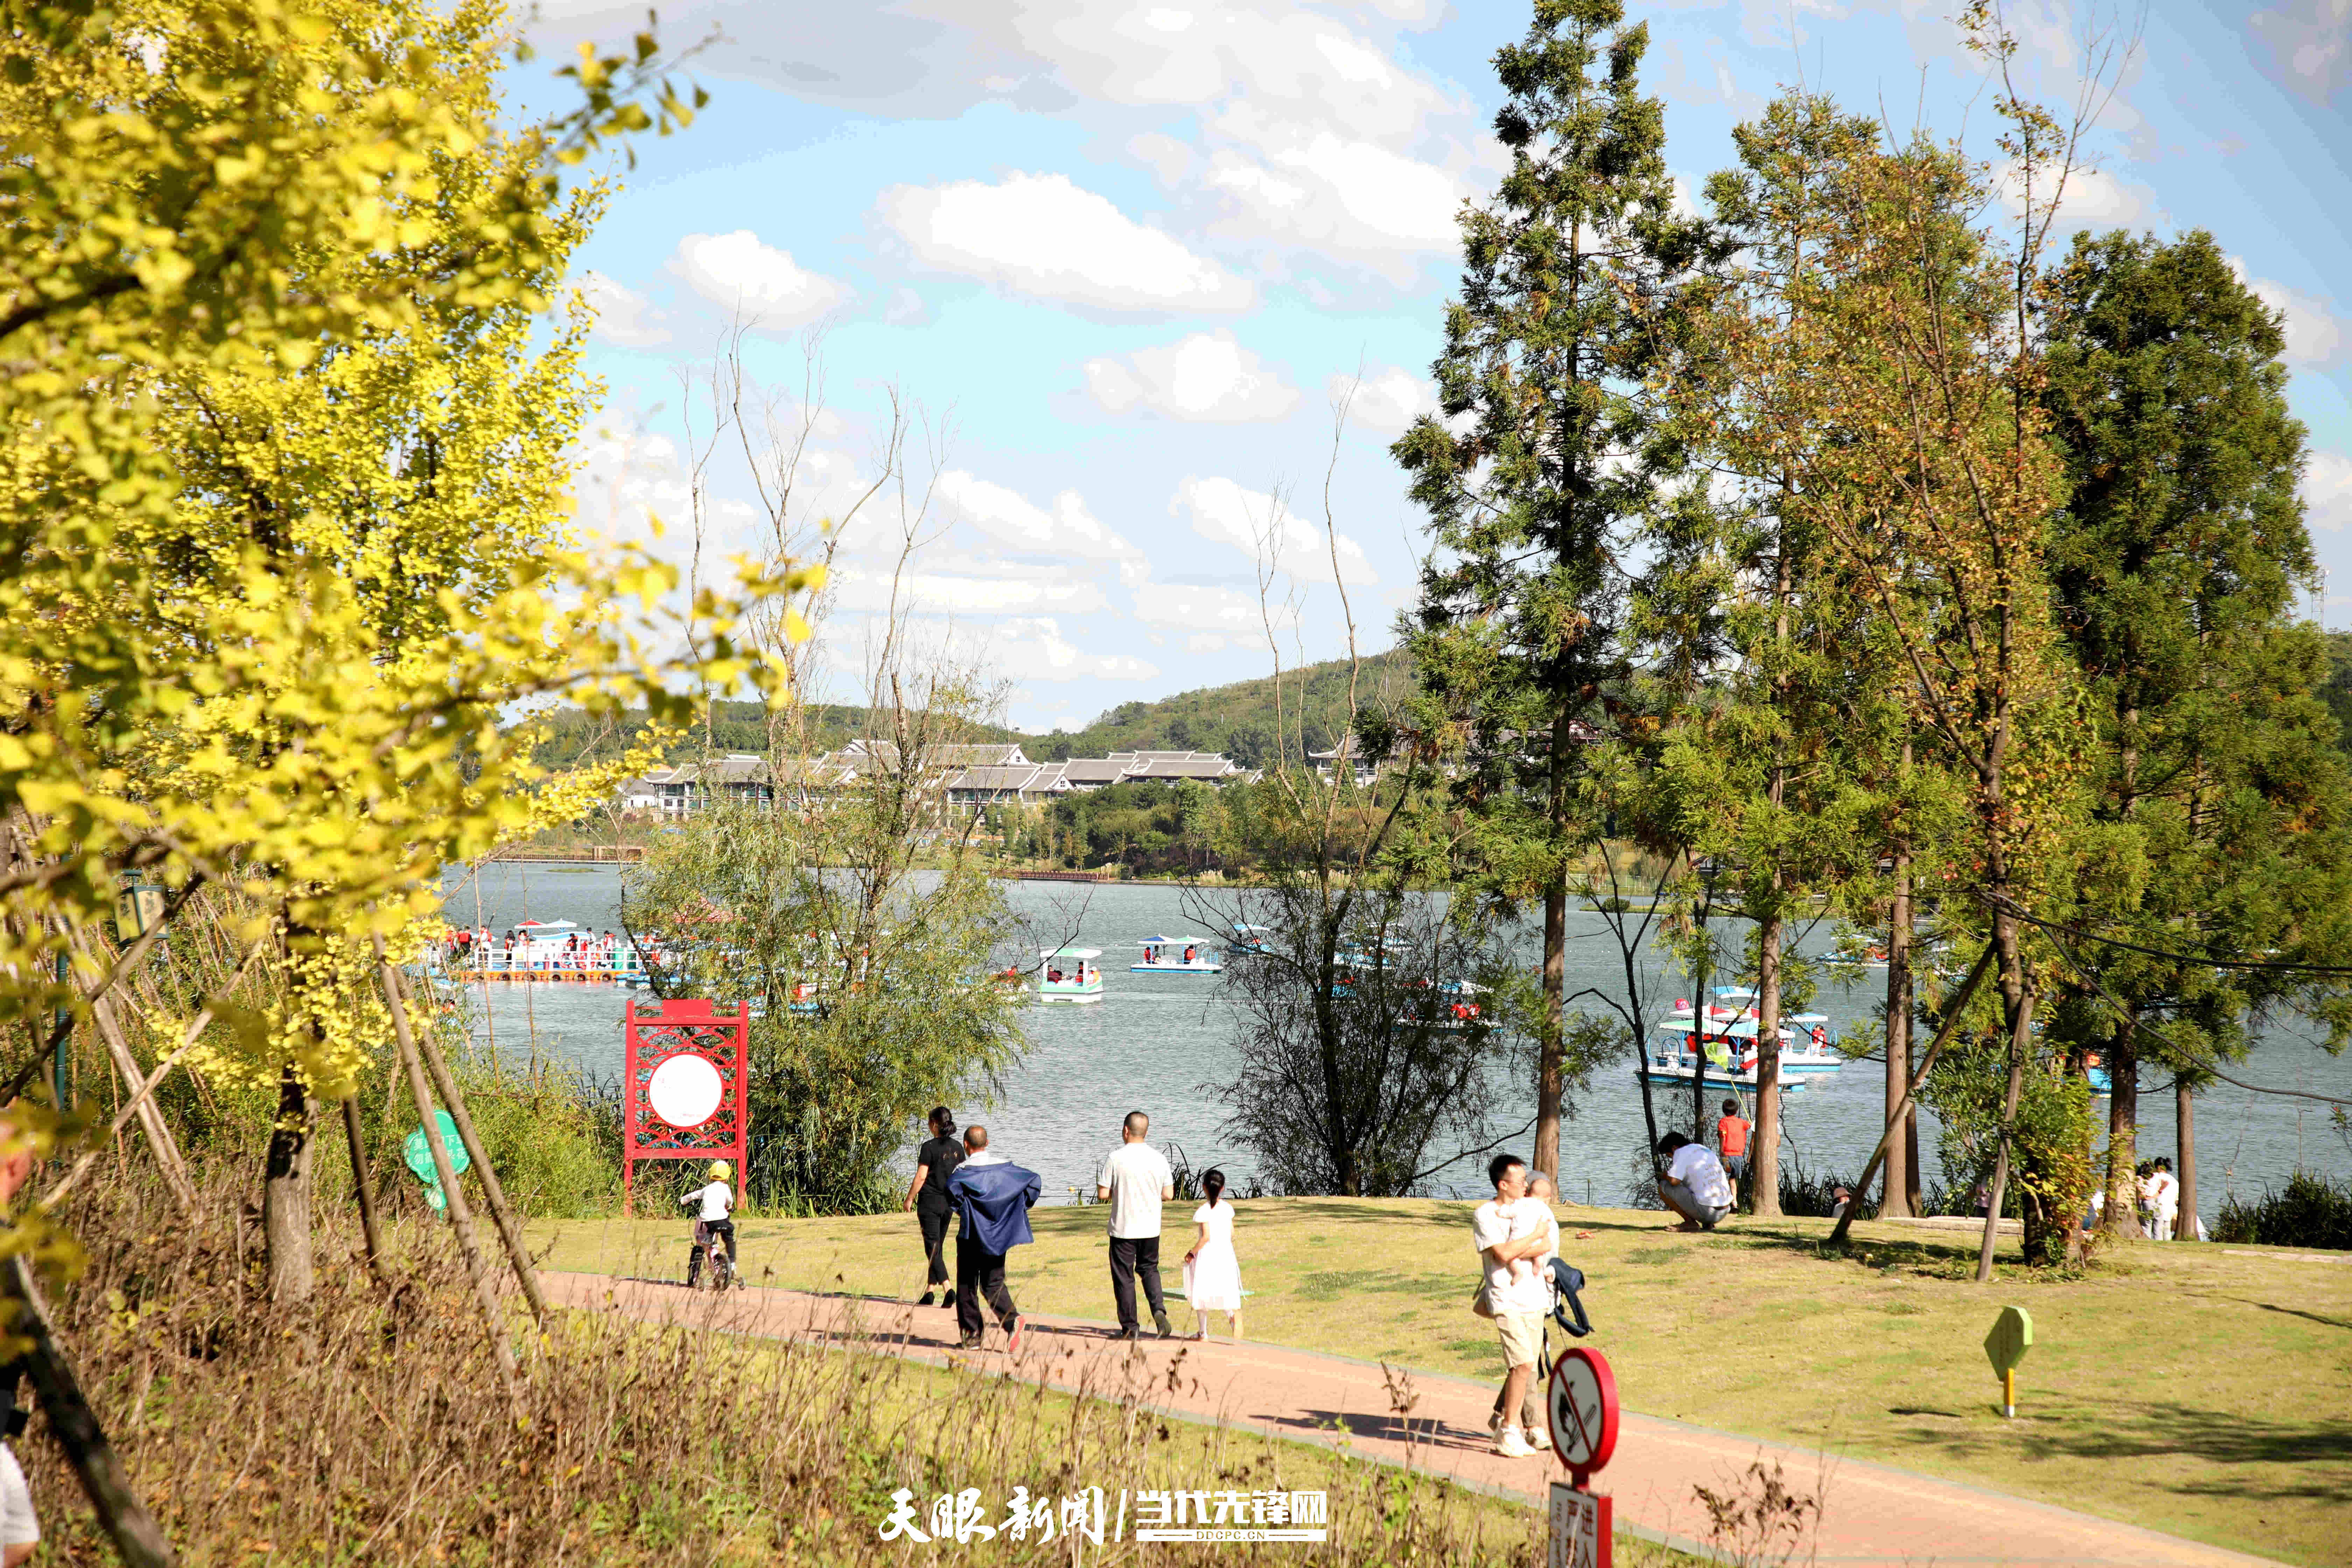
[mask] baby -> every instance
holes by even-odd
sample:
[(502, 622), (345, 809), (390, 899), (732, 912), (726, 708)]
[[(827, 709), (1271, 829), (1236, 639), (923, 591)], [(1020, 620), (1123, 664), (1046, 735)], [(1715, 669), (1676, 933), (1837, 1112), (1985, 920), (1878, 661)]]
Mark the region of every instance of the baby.
[(1549, 1228), (1548, 1243), (1541, 1256), (1515, 1259), (1510, 1266), (1514, 1280), (1547, 1276), (1551, 1259), (1559, 1254), (1559, 1227), (1551, 1207), (1557, 1192), (1549, 1178), (1538, 1173), (1530, 1177), (1527, 1193), (1514, 1206), (1514, 1235), (1532, 1234), (1538, 1225)]

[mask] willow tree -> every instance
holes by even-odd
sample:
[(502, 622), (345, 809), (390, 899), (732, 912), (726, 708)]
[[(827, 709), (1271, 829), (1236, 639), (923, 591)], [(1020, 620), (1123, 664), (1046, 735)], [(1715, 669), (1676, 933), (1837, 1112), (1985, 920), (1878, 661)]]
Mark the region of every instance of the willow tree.
[(2084, 973), (2056, 1010), (2056, 1033), (2084, 1052), (2103, 1051), (2112, 1080), (2103, 1231), (2136, 1237), (2138, 1070), (2151, 1058), (2174, 1076), (2184, 1216), (2195, 1215), (2192, 1097), (2214, 1059), (2242, 1054), (2251, 1019), (2266, 1006), (2291, 1003), (2325, 1015), (2339, 1044), (2352, 1017), (2343, 986), (2290, 968), (2221, 969), (2155, 952), (2342, 966), (2352, 943), (2352, 801), (2333, 717), (2315, 693), (2326, 670), (2320, 633), (2294, 618), (2294, 595), (2315, 568), (2299, 493), (2305, 432), (2287, 410), (2278, 319), (2235, 275), (2212, 237), (2199, 231), (2169, 244), (2120, 233), (2078, 237), (2049, 291), (2050, 373), (2043, 400), (2065, 458), (2070, 494), (2050, 549), (2063, 628), (2090, 701), (2084, 734), (2104, 870), (2084, 883), (2084, 919), (2147, 952), (2084, 942), (2074, 949)]
[(1674, 215), (1661, 102), (1640, 90), (1647, 27), (1625, 25), (1619, 0), (1538, 0), (1529, 33), (1494, 59), (1507, 99), (1495, 124), (1512, 163), (1492, 203), (1462, 213), (1463, 288), (1445, 313), (1445, 348), (1434, 365), (1439, 411), (1418, 421), (1392, 448), (1429, 520), (1430, 552), (1406, 635), (1422, 688), (1412, 728), (1460, 757), (1450, 789), (1475, 826), (1465, 859), (1487, 893), (1542, 906), (1542, 1004), (1538, 1016), (1535, 1163), (1557, 1173), (1567, 1041), (1562, 1015), (1570, 884), (1601, 826), (1582, 798), (1583, 741), (1607, 728), (1609, 700), (1633, 667), (1627, 628), (1636, 542), (1653, 516), (1661, 479), (1679, 465), (1644, 384), (1667, 346), (1662, 317), (1671, 282), (1698, 252), (1699, 226)]
[[(594, 200), (566, 195), (556, 174), (614, 133), (682, 121), (688, 107), (662, 86), (650, 36), (627, 58), (583, 54), (569, 70), (581, 103), (561, 118), (503, 130), (495, 85), (510, 38), (497, 7), (368, 0), (133, 0), (23, 12), (0, 38), (0, 795), (10, 829), (0, 937), (0, 1024), (13, 1036), (8, 1093), (28, 1083), (56, 1032), (123, 984), (205, 884), (234, 886), (257, 911), (239, 941), (273, 954), (280, 983), (268, 1009), (201, 1012), (188, 1032), (215, 1065), (281, 1086), (268, 1188), (272, 1289), (299, 1298), (311, 1282), (304, 1168), (316, 1101), (346, 1098), (383, 1027), (376, 942), (398, 957), (432, 925), (439, 869), (584, 803), (530, 764), (531, 734), (499, 726), (519, 701), (562, 696), (608, 708), (638, 700), (674, 712), (673, 680), (756, 674), (731, 642), (733, 606), (707, 595), (700, 658), (684, 671), (648, 651), (676, 574), (641, 555), (591, 561), (562, 527), (562, 454), (588, 395), (572, 363), (577, 321), (535, 355), (528, 347)], [(163, 924), (121, 951), (110, 931), (119, 878), (135, 870), (165, 884)]]

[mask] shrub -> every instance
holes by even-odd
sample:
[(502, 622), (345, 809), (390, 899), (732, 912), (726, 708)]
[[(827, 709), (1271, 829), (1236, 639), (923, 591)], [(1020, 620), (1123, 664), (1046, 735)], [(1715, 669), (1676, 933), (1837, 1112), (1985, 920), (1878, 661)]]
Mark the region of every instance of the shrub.
[(2232, 1194), (2223, 1204), (2213, 1234), (2216, 1241), (2352, 1250), (2352, 1180), (2339, 1184), (2312, 1173), (2299, 1171), (2290, 1177), (2283, 1192), (2265, 1191), (2260, 1199), (2244, 1203)]

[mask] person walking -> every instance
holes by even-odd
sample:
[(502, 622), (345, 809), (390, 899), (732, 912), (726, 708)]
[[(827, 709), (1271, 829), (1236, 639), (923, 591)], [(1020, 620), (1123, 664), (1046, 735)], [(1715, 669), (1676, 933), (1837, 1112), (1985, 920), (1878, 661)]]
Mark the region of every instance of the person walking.
[(1723, 1113), (1717, 1123), (1718, 1145), (1722, 1163), (1736, 1194), (1746, 1175), (1751, 1125), (1740, 1113), (1740, 1104), (1737, 1099), (1727, 1099), (1722, 1103)]
[(1026, 1327), (1005, 1282), (1005, 1257), (1012, 1247), (1034, 1240), (1027, 1215), (1043, 1191), (1039, 1174), (991, 1152), (985, 1126), (973, 1125), (963, 1132), (964, 1157), (947, 1179), (947, 1192), (959, 1218), (956, 1278), (958, 1349), (981, 1349), (983, 1336), (982, 1300), (1009, 1336), (1008, 1353), (1020, 1351)]
[(942, 1106), (932, 1109), (928, 1121), (933, 1138), (919, 1146), (917, 1168), (901, 1209), (916, 1212), (927, 1258), (926, 1285), (919, 1305), (931, 1306), (938, 1287), (947, 1286), (944, 1306), (953, 1309), (958, 1301), (958, 1291), (950, 1282), (945, 1253), (945, 1239), (952, 1209), (948, 1194), (948, 1179), (965, 1158), (965, 1148), (956, 1137), (956, 1123), (950, 1109)]
[(1195, 1339), (1207, 1340), (1209, 1312), (1221, 1310), (1228, 1314), (1233, 1336), (1236, 1342), (1244, 1338), (1243, 1293), (1233, 1235), (1234, 1205), (1221, 1196), (1227, 1181), (1221, 1170), (1213, 1168), (1202, 1175), (1202, 1186), (1205, 1201), (1192, 1215), (1196, 1226), (1196, 1240), (1182, 1260), (1185, 1296), (1199, 1320)]
[(1097, 1177), (1097, 1200), (1109, 1204), (1109, 1268), (1122, 1340), (1139, 1338), (1135, 1284), (1139, 1274), (1160, 1338), (1170, 1338), (1173, 1331), (1166, 1313), (1159, 1265), (1162, 1202), (1173, 1196), (1173, 1175), (1162, 1156), (1148, 1143), (1149, 1116), (1138, 1110), (1124, 1118), (1121, 1146), (1106, 1157)]
[(1519, 1204), (1527, 1191), (1527, 1167), (1516, 1155), (1496, 1154), (1487, 1168), (1496, 1196), (1477, 1207), (1473, 1215), (1473, 1240), (1482, 1258), (1482, 1283), (1474, 1300), (1474, 1311), (1495, 1321), (1507, 1369), (1495, 1420), (1496, 1453), (1514, 1458), (1529, 1456), (1549, 1446), (1543, 1422), (1529, 1424), (1525, 1415), (1543, 1343), (1543, 1318), (1549, 1306), (1549, 1285), (1536, 1277), (1533, 1265), (1547, 1246), (1547, 1230)]
[(2150, 1184), (2154, 1221), (2151, 1232), (2152, 1240), (2168, 1242), (2174, 1240), (2178, 1221), (2180, 1184), (2171, 1172), (2171, 1163), (2168, 1157), (2158, 1157), (2155, 1162)]
[(1685, 1232), (1710, 1231), (1732, 1212), (1733, 1192), (1721, 1163), (1711, 1150), (1677, 1133), (1666, 1133), (1656, 1145), (1656, 1154), (1669, 1163), (1657, 1190), (1668, 1207), (1684, 1217), (1677, 1228)]
[[(1550, 1308), (1558, 1294), (1551, 1287), (1552, 1263), (1558, 1258), (1559, 1231), (1553, 1207), (1557, 1191), (1549, 1178), (1537, 1172), (1527, 1178), (1527, 1194), (1519, 1199), (1513, 1224), (1516, 1230), (1523, 1218), (1529, 1218), (1544, 1231), (1545, 1247), (1538, 1255), (1511, 1264), (1515, 1281), (1522, 1277), (1523, 1269), (1546, 1288), (1546, 1317), (1540, 1328), (1535, 1374), (1530, 1378), (1518, 1412), (1520, 1426), (1533, 1446), (1540, 1447), (1548, 1442), (1548, 1419), (1544, 1411), (1546, 1369), (1549, 1366), (1548, 1338)], [(1498, 1390), (1490, 1421), (1490, 1429), (1498, 1435), (1505, 1422), (1504, 1395)]]

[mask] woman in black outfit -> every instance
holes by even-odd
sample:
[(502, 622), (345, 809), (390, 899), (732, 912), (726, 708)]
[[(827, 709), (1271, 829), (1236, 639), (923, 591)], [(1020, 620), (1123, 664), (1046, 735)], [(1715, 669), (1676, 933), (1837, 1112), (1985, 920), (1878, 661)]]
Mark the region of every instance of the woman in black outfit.
[(944, 1306), (953, 1308), (957, 1300), (944, 1258), (944, 1244), (952, 1211), (947, 1191), (948, 1179), (966, 1157), (950, 1109), (942, 1106), (932, 1109), (928, 1121), (934, 1137), (919, 1147), (917, 1169), (901, 1208), (916, 1211), (927, 1257), (926, 1289), (918, 1304), (932, 1306), (939, 1288), (946, 1285)]

